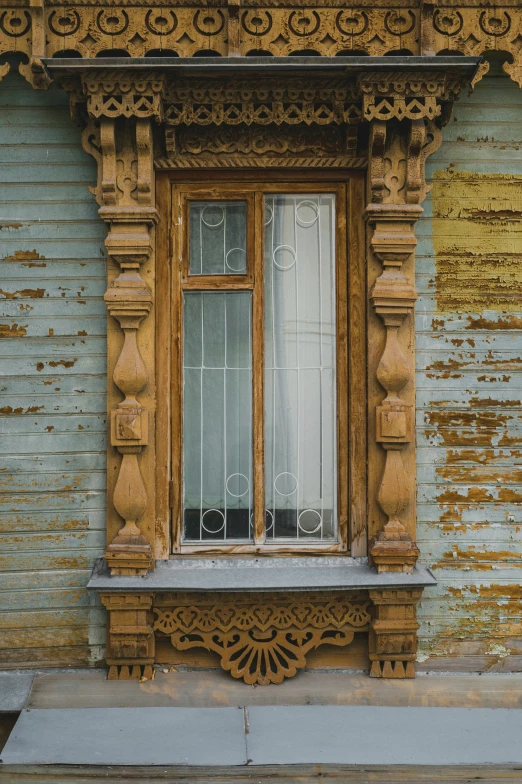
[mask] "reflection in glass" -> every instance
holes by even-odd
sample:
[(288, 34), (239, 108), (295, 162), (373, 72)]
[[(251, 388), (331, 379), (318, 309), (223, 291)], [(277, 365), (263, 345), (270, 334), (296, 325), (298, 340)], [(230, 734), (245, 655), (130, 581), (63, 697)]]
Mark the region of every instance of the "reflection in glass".
[(322, 540), (336, 538), (337, 481), (335, 293), (335, 262), (334, 241), (335, 195), (300, 194), (296, 195), (268, 195), (265, 200), (265, 236), (264, 259), (265, 293), (265, 489), (267, 539)]
[(247, 291), (230, 292), (184, 292), (183, 429), (183, 496), (184, 542), (238, 540), (249, 541), (251, 537), (251, 519), (253, 492), (252, 475), (252, 446), (251, 293)]
[(222, 275), (247, 274), (246, 236), (246, 201), (191, 201), (190, 206), (190, 275)]

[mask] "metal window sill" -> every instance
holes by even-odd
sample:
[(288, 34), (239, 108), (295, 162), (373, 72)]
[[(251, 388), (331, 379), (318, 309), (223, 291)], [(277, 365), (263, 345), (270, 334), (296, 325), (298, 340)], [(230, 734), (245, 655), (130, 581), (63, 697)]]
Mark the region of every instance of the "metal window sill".
[(270, 558), (256, 557), (241, 557), (191, 558), (176, 556), (169, 560), (157, 561), (155, 570), (146, 576), (111, 576), (103, 558), (96, 562), (87, 587), (92, 590), (107, 592), (113, 591), (196, 592), (287, 592), (367, 589), (378, 588), (420, 588), (436, 584), (436, 579), (426, 565), (418, 564), (412, 574), (391, 572), (378, 574), (375, 568), (369, 566), (367, 559), (335, 556), (285, 557)]

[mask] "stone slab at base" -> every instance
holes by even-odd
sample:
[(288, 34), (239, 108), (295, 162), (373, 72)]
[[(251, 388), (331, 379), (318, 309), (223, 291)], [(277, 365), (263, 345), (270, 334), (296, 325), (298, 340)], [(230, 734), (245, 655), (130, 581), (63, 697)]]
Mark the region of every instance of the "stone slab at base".
[(358, 706), (260, 706), (245, 708), (126, 708), (23, 711), (3, 752), (3, 763), (9, 765), (50, 764), (88, 765), (207, 765), (248, 766), (305, 764), (398, 765), (459, 765), (522, 764), (522, 711), (514, 709), (404, 708)]

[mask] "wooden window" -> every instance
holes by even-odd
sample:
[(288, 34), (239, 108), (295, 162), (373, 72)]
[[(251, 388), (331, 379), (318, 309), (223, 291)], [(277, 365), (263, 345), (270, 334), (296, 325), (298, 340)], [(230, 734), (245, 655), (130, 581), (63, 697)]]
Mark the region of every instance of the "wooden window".
[[(171, 473), (172, 551), (177, 552), (297, 552), (348, 552), (350, 510), (366, 496), (364, 486), (350, 499), (350, 463), (359, 447), (350, 446), (349, 344), (355, 343), (349, 327), (347, 253), (347, 182), (223, 182), (216, 186), (201, 182), (174, 182), (171, 187), (172, 263), (171, 398)], [(364, 384), (364, 372), (354, 385)], [(364, 370), (364, 357), (357, 358)]]

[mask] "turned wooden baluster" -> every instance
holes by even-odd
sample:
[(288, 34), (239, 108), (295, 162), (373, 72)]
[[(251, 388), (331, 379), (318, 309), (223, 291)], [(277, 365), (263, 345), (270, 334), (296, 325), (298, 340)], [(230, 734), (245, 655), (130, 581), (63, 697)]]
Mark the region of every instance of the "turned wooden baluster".
[[(137, 396), (146, 386), (148, 379), (147, 371), (137, 343), (137, 333), (141, 322), (148, 314), (152, 305), (152, 292), (140, 275), (140, 266), (148, 256), (113, 256), (119, 263), (122, 271), (106, 292), (105, 297), (110, 315), (117, 319), (124, 334), (124, 343), (114, 369), (113, 380), (126, 398), (111, 413), (111, 442), (123, 457), (113, 495), (114, 508), (126, 523), (108, 548), (106, 556), (113, 573), (147, 573), (151, 558), (151, 547), (137, 525), (147, 506), (147, 494), (138, 462), (138, 455), (148, 442), (148, 411), (137, 401)], [(129, 555), (137, 560), (134, 566), (118, 566), (118, 561), (128, 560)]]
[(388, 520), (371, 547), (371, 556), (379, 571), (412, 571), (419, 554), (418, 550), (401, 519), (410, 502), (410, 481), (403, 464), (402, 451), (413, 439), (413, 407), (401, 397), (402, 390), (413, 378), (414, 369), (412, 360), (405, 356), (399, 341), (399, 331), (407, 318), (412, 317), (417, 295), (413, 285), (403, 273), (402, 266), (413, 251), (416, 243), (413, 226), (422, 209), (416, 205), (373, 204), (367, 210), (369, 221), (375, 228), (371, 242), (373, 251), (383, 266), (383, 271), (374, 284), (371, 297), (375, 312), (382, 318), (386, 331), (385, 346), (376, 370), (377, 379), (386, 392), (386, 396), (376, 411), (376, 439), (386, 452), (385, 465), (377, 496), (378, 502)]

